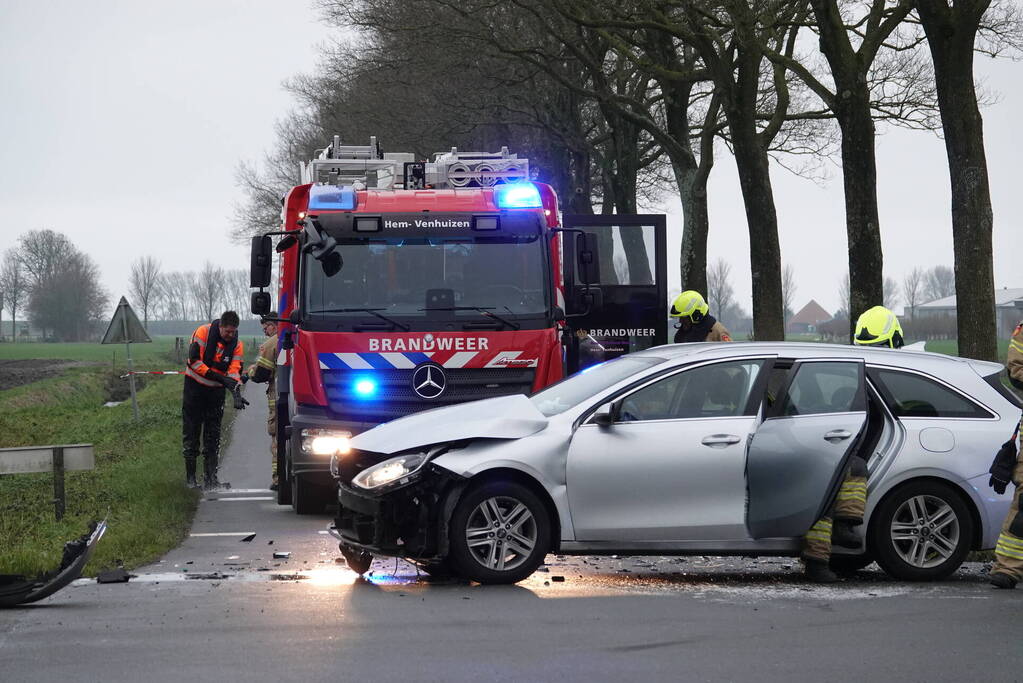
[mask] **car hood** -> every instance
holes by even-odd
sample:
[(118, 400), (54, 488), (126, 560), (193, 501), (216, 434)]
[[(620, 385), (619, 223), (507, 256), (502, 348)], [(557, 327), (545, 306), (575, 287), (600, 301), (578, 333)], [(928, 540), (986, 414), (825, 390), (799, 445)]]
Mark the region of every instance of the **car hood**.
[(525, 395), (516, 394), (444, 407), (413, 414), (378, 426), (353, 438), (350, 445), (356, 450), (387, 454), (395, 453), (418, 447), (473, 438), (516, 439), (531, 435), (545, 428), (548, 420)]

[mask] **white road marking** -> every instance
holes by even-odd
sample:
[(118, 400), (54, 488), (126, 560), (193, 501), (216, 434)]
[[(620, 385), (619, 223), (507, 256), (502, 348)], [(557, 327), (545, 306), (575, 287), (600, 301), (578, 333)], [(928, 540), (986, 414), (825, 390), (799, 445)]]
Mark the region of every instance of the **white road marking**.
[(240, 532), (219, 532), (197, 533), (191, 533), (190, 537), (223, 537), (242, 536), (246, 536), (257, 533), (250, 531), (244, 531)]
[(270, 489), (265, 488), (245, 489), (236, 489), (232, 488), (224, 491), (226, 493), (269, 493)]
[(206, 498), (207, 501), (265, 501), (274, 500), (275, 498), (271, 496), (250, 496), (246, 497), (228, 497)]

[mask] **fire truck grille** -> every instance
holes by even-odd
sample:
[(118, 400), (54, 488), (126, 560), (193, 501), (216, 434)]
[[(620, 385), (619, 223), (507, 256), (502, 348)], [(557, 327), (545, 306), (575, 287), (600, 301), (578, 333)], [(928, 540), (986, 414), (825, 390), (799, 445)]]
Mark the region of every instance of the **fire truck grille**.
[[(365, 371), (339, 370), (323, 370), (323, 379), (330, 410), (348, 419), (367, 422), (383, 422), (431, 408), (498, 396), (531, 393), (536, 369), (477, 368), (445, 369), (446, 389), (439, 398), (431, 400), (422, 399), (413, 390), (411, 380), (413, 370), (398, 369)], [(377, 383), (376, 393), (371, 397), (358, 396), (355, 391), (355, 382), (368, 377)]]

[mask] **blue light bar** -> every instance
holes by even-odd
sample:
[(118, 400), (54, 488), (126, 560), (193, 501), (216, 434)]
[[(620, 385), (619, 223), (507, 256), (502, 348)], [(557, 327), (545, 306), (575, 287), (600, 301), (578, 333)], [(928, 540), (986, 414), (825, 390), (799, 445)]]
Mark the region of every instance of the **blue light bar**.
[(494, 192), (495, 203), (497, 207), (502, 209), (523, 208), (543, 208), (540, 193), (534, 184), (526, 182), (516, 183), (504, 184), (496, 186)]
[(352, 386), (356, 396), (363, 398), (372, 398), (377, 392), (378, 386), (376, 381), (369, 378), (363, 377), (355, 380)]
[(356, 206), (356, 194), (352, 187), (346, 186), (314, 185), (310, 188), (308, 204), (308, 211), (327, 210), (354, 210)]

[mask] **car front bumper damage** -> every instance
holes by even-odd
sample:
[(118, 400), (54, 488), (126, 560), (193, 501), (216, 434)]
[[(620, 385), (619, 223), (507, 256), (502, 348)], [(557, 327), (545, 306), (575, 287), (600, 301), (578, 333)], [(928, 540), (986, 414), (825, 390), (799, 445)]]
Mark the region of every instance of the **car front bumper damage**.
[(338, 516), (330, 532), (344, 544), (365, 550), (375, 555), (398, 557), (414, 560), (427, 560), (446, 556), (448, 551), (447, 527), (455, 503), (467, 480), (450, 472), (427, 464), (420, 478), (406, 486), (378, 493), (360, 489), (345, 483), (339, 483), (339, 501)]

